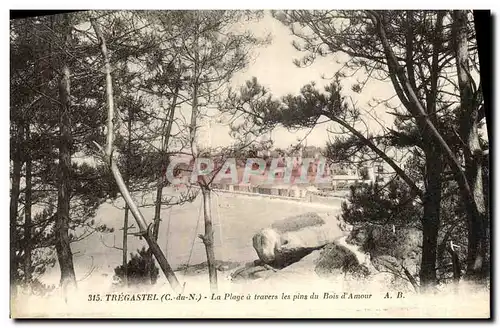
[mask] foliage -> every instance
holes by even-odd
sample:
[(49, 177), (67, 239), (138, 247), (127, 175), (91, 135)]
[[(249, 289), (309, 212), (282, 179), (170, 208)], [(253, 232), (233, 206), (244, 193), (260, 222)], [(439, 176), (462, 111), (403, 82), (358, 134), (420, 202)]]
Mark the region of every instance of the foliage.
[(372, 183), (361, 183), (350, 186), (350, 195), (347, 202), (343, 202), (342, 207), (342, 212), (340, 216), (342, 220), (354, 226), (367, 223), (378, 225), (394, 225), (397, 227), (417, 227), (422, 214), (422, 208), (414, 200), (407, 185), (396, 178), (391, 180), (384, 186)]
[[(366, 252), (370, 253), (373, 258), (379, 256), (391, 256), (399, 260), (408, 259), (410, 253), (414, 252), (418, 257), (421, 253), (422, 205), (411, 197), (407, 185), (396, 179), (392, 179), (385, 187), (375, 184), (358, 184), (351, 186), (351, 192), (346, 202), (342, 204), (342, 211), (338, 218), (354, 227), (348, 238), (348, 242), (359, 246)], [(464, 218), (465, 211), (457, 190), (458, 186), (452, 181), (444, 184), (441, 205), (441, 213), (436, 262), (437, 278), (440, 283), (452, 282), (453, 276), (453, 269), (448, 249), (450, 242), (457, 246), (462, 273), (465, 271), (466, 255), (464, 251), (467, 247), (467, 229)], [(411, 161), (414, 168), (419, 169), (415, 161)], [(403, 203), (404, 198), (409, 201)]]
[(137, 251), (137, 254), (130, 253), (131, 257), (125, 268), (122, 264), (114, 269), (115, 274), (115, 278), (118, 278), (119, 284), (123, 284), (125, 274), (129, 286), (151, 285), (155, 285), (159, 274), (159, 270), (150, 254), (148, 252), (144, 246), (142, 249)]
[[(60, 140), (59, 87), (61, 63), (67, 63), (71, 71), (71, 104), (69, 113), (71, 125), (70, 152), (73, 159), (70, 169), (69, 193), (70, 205), (69, 237), (71, 242), (80, 240), (95, 232), (104, 233), (113, 231), (92, 221), (98, 207), (108, 196), (116, 193), (116, 187), (110, 184), (110, 175), (108, 171), (85, 160), (95, 150), (92, 141), (104, 140), (101, 128), (104, 123), (100, 104), (104, 99), (91, 81), (99, 81), (102, 77), (97, 67), (85, 63), (90, 63), (97, 50), (88, 47), (87, 39), (71, 32), (66, 39), (65, 16), (76, 27), (85, 19), (81, 14), (34, 17), (11, 21), (10, 39), (11, 73), (10, 85), (11, 105), (11, 160), (14, 166), (18, 163), (22, 166), (21, 172), (11, 172), (12, 181), (27, 176), (28, 161), (31, 167), (31, 186), (24, 186), (25, 180), (20, 184), (21, 192), (18, 199), (15, 231), (13, 231), (17, 256), (13, 260), (13, 265), (18, 268), (15, 280), (33, 279), (33, 284), (46, 268), (54, 265), (53, 248), (55, 244), (55, 221), (57, 212), (59, 144)], [(25, 224), (27, 216), (31, 218), (31, 238), (26, 239), (27, 233)], [(27, 268), (28, 248), (32, 268)], [(27, 199), (28, 190), (32, 196)], [(22, 156), (16, 157), (18, 151)]]
[[(354, 225), (390, 228), (423, 228), (426, 248), (426, 270), (434, 271), (435, 262), (439, 279), (448, 279), (451, 271), (445, 245), (451, 240), (461, 248), (460, 261), (464, 264), (466, 248), (471, 254), (482, 247), (482, 240), (472, 240), (482, 232), (474, 232), (473, 205), (483, 198), (487, 209), (489, 201), (489, 162), (479, 154), (489, 143), (480, 137), (476, 145), (465, 139), (482, 125), (481, 87), (477, 86), (478, 60), (470, 13), (446, 11), (357, 11), (331, 10), (274, 12), (274, 17), (289, 28), (295, 39), (293, 46), (305, 56), (294, 62), (299, 66), (309, 66), (319, 57), (332, 56), (343, 65), (340, 70), (327, 73), (334, 78), (322, 89), (309, 82), (296, 93), (277, 98), (254, 78), (235, 90), (228, 87), (231, 78), (251, 62), (253, 48), (266, 45), (271, 40), (235, 26), (262, 17), (261, 11), (106, 11), (35, 17), (10, 22), (10, 82), (11, 250), (15, 280), (30, 279), (38, 287), (37, 277), (54, 264), (55, 220), (57, 213), (60, 125), (59, 83), (62, 63), (71, 69), (71, 129), (70, 208), (69, 237), (73, 243), (95, 233), (113, 232), (93, 219), (97, 209), (105, 200), (119, 197), (115, 181), (104, 163), (96, 163), (94, 142), (104, 144), (105, 113), (102, 109), (106, 101), (102, 56), (88, 20), (97, 16), (107, 43), (111, 62), (115, 105), (115, 159), (132, 191), (144, 190), (157, 183), (157, 209), (171, 200), (162, 198), (160, 177), (173, 155), (184, 152), (194, 157), (210, 154), (221, 164), (229, 157), (255, 157), (263, 150), (271, 150), (272, 141), (255, 142), (256, 138), (280, 125), (291, 130), (316, 127), (325, 116), (341, 133), (332, 136), (324, 148), (305, 148), (305, 157), (321, 153), (333, 162), (362, 168), (367, 164), (385, 161), (396, 173), (387, 183), (359, 184), (351, 187), (349, 202), (342, 205), (342, 220)], [(381, 104), (394, 117), (393, 126), (375, 133), (369, 130), (364, 109), (353, 100), (370, 81), (391, 81), (397, 100), (374, 98), (368, 105), (373, 111)], [(193, 150), (195, 131), (205, 120), (212, 120), (211, 111), (213, 107), (227, 118), (235, 143), (229, 147)], [(154, 261), (144, 248), (129, 261), (133, 283), (142, 283), (146, 276), (143, 269)], [(471, 184), (475, 181), (475, 167), (481, 174), (474, 200), (463, 196), (464, 174)], [(466, 61), (465, 74), (457, 74), (457, 60)], [(292, 146), (282, 153), (294, 154), (297, 148)], [(457, 44), (461, 41), (466, 46), (460, 55)], [(358, 80), (348, 88), (343, 87), (353, 78)], [(365, 181), (369, 173), (363, 168), (360, 172)], [(191, 120), (183, 114), (190, 105)], [(490, 219), (487, 211), (482, 219), (489, 225)], [(460, 40), (456, 37), (462, 29), (466, 33)], [(124, 268), (117, 268), (116, 274), (124, 275)], [(159, 224), (159, 210), (153, 219)], [(186, 196), (177, 203), (194, 199)]]

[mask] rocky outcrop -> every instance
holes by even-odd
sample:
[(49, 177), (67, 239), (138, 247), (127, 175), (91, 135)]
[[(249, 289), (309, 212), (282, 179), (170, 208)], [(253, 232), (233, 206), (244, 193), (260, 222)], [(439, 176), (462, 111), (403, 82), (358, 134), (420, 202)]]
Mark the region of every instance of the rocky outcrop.
[(264, 263), (272, 266), (276, 268), (282, 268), (298, 261), (313, 251), (333, 242), (343, 235), (337, 227), (326, 223), (317, 213), (307, 213), (305, 214), (288, 218), (274, 222), (271, 227), (263, 229), (253, 236), (253, 245), (260, 260)]
[(269, 282), (283, 283), (289, 281), (310, 281), (315, 278), (339, 278), (344, 279), (348, 278), (357, 279), (364, 278), (370, 275), (370, 269), (362, 259), (362, 254), (356, 254), (355, 250), (343, 245), (343, 239), (339, 239), (333, 243), (329, 243), (322, 248), (311, 252), (299, 260), (281, 269), (276, 269), (257, 260), (247, 264), (243, 267), (235, 271), (232, 275), (232, 280), (236, 282), (260, 279), (261, 278)]
[(377, 227), (354, 228), (349, 236), (342, 236), (342, 232), (338, 229), (331, 230), (321, 217), (308, 213), (301, 220), (300, 216), (278, 221), (269, 228), (264, 229), (254, 236), (254, 247), (261, 258), (235, 271), (232, 276), (232, 281), (253, 281), (259, 285), (274, 286), (290, 284), (325, 283), (340, 284), (354, 289), (366, 286), (383, 290), (394, 287), (399, 291), (414, 292), (416, 284), (415, 279), (418, 275), (419, 251), (420, 242), (418, 229), (410, 229), (395, 231), (391, 228)]

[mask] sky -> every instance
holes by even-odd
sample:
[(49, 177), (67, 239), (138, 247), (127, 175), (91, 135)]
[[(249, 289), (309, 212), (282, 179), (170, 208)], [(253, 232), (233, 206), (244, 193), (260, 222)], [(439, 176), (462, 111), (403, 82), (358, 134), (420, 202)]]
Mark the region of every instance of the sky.
[[(320, 88), (331, 81), (322, 78), (322, 75), (331, 77), (341, 65), (336, 62), (337, 58), (332, 55), (324, 58), (320, 58), (311, 66), (304, 68), (297, 68), (292, 59), (299, 59), (303, 54), (297, 51), (292, 45), (293, 38), (288, 28), (266, 12), (264, 18), (247, 26), (256, 36), (262, 37), (271, 32), (272, 37), (272, 44), (255, 49), (254, 59), (246, 69), (236, 74), (232, 80), (232, 86), (236, 88), (255, 76), (262, 85), (269, 89), (274, 96), (280, 97), (290, 93), (297, 94), (302, 86), (314, 81)], [(367, 103), (374, 97), (387, 98), (393, 95), (393, 90), (391, 84), (375, 81), (369, 82), (361, 94), (357, 94), (351, 91), (350, 87), (356, 80), (352, 78), (342, 81), (346, 95), (351, 95), (354, 102), (359, 106), (367, 108)], [(212, 120), (210, 129), (207, 125), (199, 133), (205, 137), (201, 138), (205, 144), (216, 146), (230, 145), (231, 141), (228, 135), (228, 128), (223, 124), (219, 124)], [(308, 133), (309, 129), (289, 132), (283, 128), (278, 128), (272, 132), (271, 137), (274, 141), (275, 147), (285, 148), (303, 138)], [(324, 146), (328, 139), (328, 129), (335, 129), (334, 125), (326, 123), (317, 125), (302, 142), (307, 145)], [(376, 114), (387, 124), (391, 124), (393, 118), (380, 107)], [(380, 128), (374, 120), (367, 118), (370, 130), (374, 131)]]

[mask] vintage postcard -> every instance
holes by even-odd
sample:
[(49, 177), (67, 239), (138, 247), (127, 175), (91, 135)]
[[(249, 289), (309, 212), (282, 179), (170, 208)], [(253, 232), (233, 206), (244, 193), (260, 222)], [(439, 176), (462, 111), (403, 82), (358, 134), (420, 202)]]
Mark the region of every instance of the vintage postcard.
[(460, 10), (93, 10), (14, 17), (10, 20), (10, 311), (12, 318), (390, 318), (490, 318), (490, 184), (488, 122), (491, 103), (482, 71), (490, 71), (481, 42), (490, 13)]

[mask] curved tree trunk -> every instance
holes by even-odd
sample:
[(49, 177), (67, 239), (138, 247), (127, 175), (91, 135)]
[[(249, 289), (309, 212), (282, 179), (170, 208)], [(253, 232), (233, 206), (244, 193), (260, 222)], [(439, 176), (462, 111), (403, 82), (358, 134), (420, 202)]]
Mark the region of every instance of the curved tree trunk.
[(91, 18), (91, 24), (96, 34), (100, 44), (101, 52), (104, 58), (105, 66), (107, 104), (107, 118), (108, 122), (106, 150), (103, 151), (103, 157), (108, 164), (122, 195), (137, 223), (140, 233), (145, 239), (151, 251), (154, 255), (171, 286), (177, 292), (181, 292), (181, 287), (174, 272), (160, 248), (150, 232), (143, 216), (134, 202), (126, 186), (122, 176), (116, 164), (113, 159), (113, 139), (114, 135), (113, 126), (114, 103), (113, 98), (113, 92), (110, 63), (105, 40), (102, 34), (95, 18)]

